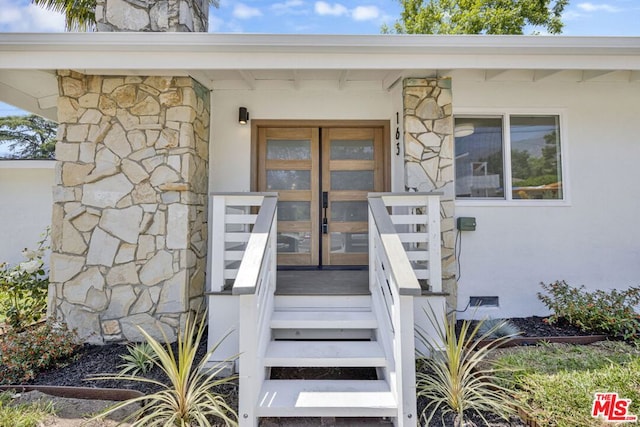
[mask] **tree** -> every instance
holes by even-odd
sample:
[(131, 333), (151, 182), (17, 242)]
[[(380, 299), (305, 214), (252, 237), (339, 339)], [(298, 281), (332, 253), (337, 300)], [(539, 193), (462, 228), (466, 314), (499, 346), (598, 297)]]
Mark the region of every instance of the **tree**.
[(32, 0), (33, 4), (49, 10), (61, 13), (65, 15), (65, 29), (68, 31), (91, 31), (95, 29), (96, 21), (95, 14), (96, 4), (96, 0)]
[[(78, 31), (83, 32), (96, 30), (96, 20), (95, 11), (97, 2), (94, 0), (31, 0), (33, 4), (55, 12), (61, 13), (65, 15), (65, 27), (66, 31)], [(218, 0), (209, 0), (209, 3), (218, 6)]]
[(9, 116), (0, 118), (0, 145), (7, 144), (13, 155), (7, 156), (11, 158), (48, 159), (54, 158), (55, 146), (57, 134), (57, 123), (48, 120), (36, 115), (26, 115), (24, 116)]
[[(548, 33), (557, 34), (562, 32), (563, 24), (561, 20), (561, 15), (570, 0), (399, 0), (403, 8), (400, 20), (396, 21), (394, 28), (396, 33), (418, 34), (523, 34), (524, 27), (533, 27), (544, 28)], [(388, 27), (383, 27), (382, 32), (392, 32)]]

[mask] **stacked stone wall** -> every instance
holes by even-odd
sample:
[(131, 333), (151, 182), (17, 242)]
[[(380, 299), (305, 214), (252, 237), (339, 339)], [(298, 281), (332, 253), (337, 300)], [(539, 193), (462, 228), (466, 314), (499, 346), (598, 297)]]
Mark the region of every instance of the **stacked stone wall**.
[(112, 32), (128, 31), (153, 32), (208, 32), (208, 18), (209, 0), (97, 0), (95, 12), (97, 25), (96, 26), (97, 31)]
[(189, 77), (89, 76), (70, 71), (58, 71), (60, 97), (58, 103), (59, 132), (56, 150), (57, 163), (52, 224), (51, 286), (49, 294), (51, 314), (65, 321), (89, 342), (141, 341), (137, 325), (156, 336), (162, 337), (161, 330), (172, 340), (189, 311), (202, 305), (206, 267), (208, 154), (209, 134), (209, 92)]
[(443, 290), (449, 293), (448, 304), (452, 307), (456, 307), (457, 289), (455, 262), (454, 193), (454, 168), (453, 164), (454, 152), (451, 78), (431, 79), (412, 78), (404, 80), (403, 87), (405, 174), (405, 191), (434, 191), (443, 192), (441, 203), (442, 266), (443, 278)]

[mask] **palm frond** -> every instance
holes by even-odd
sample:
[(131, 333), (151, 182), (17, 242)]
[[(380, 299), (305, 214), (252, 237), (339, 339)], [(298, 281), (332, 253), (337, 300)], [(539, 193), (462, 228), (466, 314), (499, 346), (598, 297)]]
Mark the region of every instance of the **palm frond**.
[(96, 21), (95, 14), (96, 4), (96, 0), (31, 0), (34, 5), (53, 11), (64, 14), (65, 18), (65, 27), (67, 31), (91, 31), (95, 29)]

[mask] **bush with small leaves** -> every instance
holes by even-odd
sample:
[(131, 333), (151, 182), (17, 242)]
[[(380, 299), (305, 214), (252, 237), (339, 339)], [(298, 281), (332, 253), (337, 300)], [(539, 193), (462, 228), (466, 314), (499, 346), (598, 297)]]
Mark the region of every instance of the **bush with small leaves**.
[(43, 257), (48, 247), (47, 243), (49, 235), (48, 228), (43, 235), (42, 240), (38, 242), (38, 248), (34, 250), (24, 249), (22, 253), (26, 260), (13, 266), (0, 262), (0, 320), (5, 322), (14, 329), (22, 330), (31, 323), (41, 320), (46, 313), (49, 278), (44, 266)]
[(640, 287), (630, 287), (623, 290), (598, 290), (590, 292), (585, 290), (584, 285), (577, 288), (569, 285), (564, 281), (559, 281), (549, 284), (540, 283), (542, 287), (547, 293), (538, 292), (538, 298), (553, 312), (548, 321), (553, 324), (562, 319), (586, 332), (600, 333), (625, 339), (637, 339), (640, 333), (640, 326), (639, 317), (635, 309), (640, 303)]
[(79, 346), (77, 334), (65, 325), (51, 320), (20, 332), (12, 329), (0, 337), (0, 384), (20, 384), (35, 377), (37, 373), (53, 366), (58, 362), (66, 359), (72, 356)]

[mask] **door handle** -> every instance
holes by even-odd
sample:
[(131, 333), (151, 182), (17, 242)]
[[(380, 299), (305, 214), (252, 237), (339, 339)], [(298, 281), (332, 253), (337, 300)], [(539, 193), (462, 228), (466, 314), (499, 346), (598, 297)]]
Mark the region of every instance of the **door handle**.
[(322, 192), (322, 204), (323, 210), (322, 229), (322, 233), (324, 234), (328, 234), (328, 220), (327, 216), (328, 202), (328, 193), (329, 192), (326, 191)]

